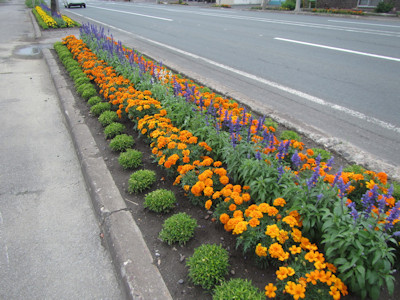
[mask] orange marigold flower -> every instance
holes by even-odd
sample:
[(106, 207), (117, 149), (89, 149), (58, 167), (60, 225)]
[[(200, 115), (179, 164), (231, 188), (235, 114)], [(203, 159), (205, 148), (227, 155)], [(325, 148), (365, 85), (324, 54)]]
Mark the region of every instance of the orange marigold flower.
[(297, 226), (297, 220), (292, 216), (287, 216), (283, 218), (282, 221), (283, 222), (287, 223), (291, 228), (294, 228), (292, 227)]
[(205, 196), (209, 196), (209, 197), (214, 194), (214, 191), (212, 187), (208, 186), (203, 190), (203, 192)]
[(242, 218), (243, 220), (243, 212), (240, 210), (236, 210), (235, 212), (234, 210), (233, 217), (236, 218)]
[(213, 164), (213, 166), (218, 168), (219, 167), (223, 164), (222, 163), (221, 161), (215, 161)]
[(267, 225), (267, 231), (266, 229), (265, 234), (271, 237), (272, 238), (276, 238), (279, 234), (280, 229), (279, 228), (276, 224), (272, 224), (274, 225)]
[(273, 201), (273, 205), (276, 206), (281, 206), (283, 207), (286, 203), (286, 201), (282, 198), (277, 198)]
[(247, 224), (249, 224), (245, 221), (241, 221), (237, 223), (233, 231), (233, 234), (241, 234), (245, 231), (247, 230)]
[(231, 211), (235, 211), (236, 209), (236, 205), (235, 204), (231, 204), (229, 207), (230, 212)]
[(388, 178), (387, 174), (383, 172), (380, 172), (376, 174), (376, 176), (383, 185), (386, 185), (387, 183), (387, 178)]
[(249, 220), (249, 225), (254, 228), (255, 227), (259, 225), (260, 223), (259, 219), (255, 218), (253, 218)]
[(278, 288), (271, 283), (270, 283), (266, 286), (265, 287), (265, 295), (269, 298), (274, 298), (276, 297), (276, 293), (275, 292), (277, 289)]
[(211, 200), (207, 200), (205, 204), (205, 207), (208, 211), (210, 209), (212, 205), (212, 201)]
[(302, 250), (301, 247), (297, 247), (296, 245), (292, 245), (289, 249), (289, 250), (291, 253), (293, 255), (301, 253)]
[(267, 256), (267, 247), (263, 247), (260, 242), (256, 247), (255, 253), (260, 257), (264, 257)]
[(224, 213), (220, 215), (219, 219), (222, 224), (226, 224), (229, 220), (230, 218), (228, 214)]
[(311, 149), (307, 149), (307, 151), (306, 151), (309, 156), (313, 156), (314, 155), (314, 151)]
[(221, 184), (225, 185), (229, 183), (229, 178), (226, 176), (221, 176), (219, 180)]
[(248, 202), (251, 198), (251, 197), (249, 193), (243, 193), (242, 195), (243, 201)]

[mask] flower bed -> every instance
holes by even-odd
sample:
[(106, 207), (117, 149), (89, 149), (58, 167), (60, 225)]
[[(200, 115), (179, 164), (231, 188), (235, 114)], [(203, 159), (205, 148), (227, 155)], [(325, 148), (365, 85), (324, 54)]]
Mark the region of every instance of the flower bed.
[(62, 15), (57, 12), (56, 14), (52, 15), (51, 10), (47, 5), (42, 3), (34, 8), (32, 10), (37, 20), (39, 25), (44, 29), (55, 28), (59, 28), (74, 27), (81, 26), (78, 23), (66, 16)]
[[(175, 184), (182, 186), (191, 202), (213, 210), (225, 229), (238, 237), (237, 242), (245, 253), (253, 254), (261, 265), (272, 264), (276, 266), (277, 284), (266, 284), (265, 293), (268, 297), (321, 299), (327, 297), (339, 298), (347, 293), (346, 287), (334, 272), (343, 279), (353, 291), (363, 296), (377, 297), (385, 280), (390, 291), (393, 284), (391, 272), (394, 262), (394, 247), (387, 247), (387, 241), (396, 242), (391, 237), (399, 217), (399, 205), (392, 196), (392, 190), (388, 185), (386, 175), (369, 171), (328, 173), (334, 160), (322, 161), (309, 150), (303, 152), (303, 144), (294, 140), (279, 141), (273, 133), (275, 129), (262, 118), (257, 119), (235, 102), (216, 95), (208, 90), (173, 74), (163, 67), (128, 49), (104, 35), (103, 31), (85, 24), (81, 32), (82, 40), (67, 36), (65, 43), (90, 79), (95, 82), (104, 98), (112, 104), (120, 118), (130, 118), (152, 146), (155, 161), (168, 170), (171, 176), (176, 176)], [(315, 243), (325, 244), (324, 256)], [(325, 256), (336, 264), (327, 263)]]

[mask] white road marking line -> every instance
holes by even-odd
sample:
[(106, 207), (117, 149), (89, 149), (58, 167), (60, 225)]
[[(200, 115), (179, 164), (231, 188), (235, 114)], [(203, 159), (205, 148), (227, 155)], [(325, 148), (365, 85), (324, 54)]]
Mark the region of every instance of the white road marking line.
[(377, 58), (394, 61), (399, 62), (400, 62), (400, 58), (391, 57), (369, 53), (351, 50), (342, 48), (334, 47), (318, 44), (311, 43), (300, 41), (282, 38), (276, 37), (274, 39), (278, 40), (283, 41), (300, 44), (310, 46), (327, 49), (332, 50), (354, 54), (372, 57)]
[(118, 12), (121, 13), (135, 15), (150, 18), (166, 21), (173, 21), (173, 19), (159, 17), (148, 15), (136, 13), (124, 11), (113, 9), (104, 8), (95, 6), (91, 6), (89, 7), (103, 10)]
[(331, 108), (331, 109), (343, 112), (354, 117), (376, 125), (388, 130), (391, 130), (400, 133), (400, 129), (394, 125), (373, 117), (371, 117), (357, 111), (352, 110), (342, 106), (330, 103), (322, 99), (277, 83), (257, 76), (243, 71), (238, 70), (233, 68), (211, 60), (186, 51), (158, 42), (113, 26), (90, 18), (86, 18), (102, 25), (106, 26), (148, 42), (171, 50), (193, 58), (201, 60), (210, 64), (247, 78), (275, 88), (287, 93), (294, 95), (314, 103)]

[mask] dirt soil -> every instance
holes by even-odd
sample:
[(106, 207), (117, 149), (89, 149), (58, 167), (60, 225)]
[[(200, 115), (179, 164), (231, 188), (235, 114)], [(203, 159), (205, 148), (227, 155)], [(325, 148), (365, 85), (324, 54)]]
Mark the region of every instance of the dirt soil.
[[(119, 165), (118, 160), (119, 153), (114, 152), (108, 147), (109, 141), (105, 139), (103, 132), (104, 129), (95, 117), (91, 115), (89, 106), (75, 91), (73, 82), (53, 51), (54, 56), (58, 62), (61, 71), (77, 100), (77, 106), (80, 110), (91, 132), (120, 192), (140, 229), (149, 249), (152, 253), (155, 265), (159, 268), (161, 274), (173, 298), (177, 300), (198, 299), (212, 299), (212, 294), (191, 283), (188, 277), (188, 270), (185, 264), (186, 259), (192, 255), (195, 248), (206, 243), (222, 245), (230, 254), (230, 266), (227, 278), (246, 278), (251, 280), (253, 284), (263, 291), (266, 284), (275, 282), (275, 268), (261, 269), (256, 266), (252, 259), (243, 255), (241, 249), (236, 250), (235, 241), (235, 236), (224, 231), (223, 226), (217, 222), (213, 222), (211, 212), (206, 211), (204, 207), (194, 207), (185, 196), (181, 188), (173, 185), (174, 178), (167, 177), (166, 172), (151, 160), (151, 149), (138, 135), (133, 128), (133, 123), (126, 123), (127, 133), (133, 136), (135, 140), (135, 144), (133, 148), (143, 153), (143, 164), (141, 168), (153, 170), (157, 173), (157, 180), (152, 189), (140, 194), (132, 195), (127, 192), (128, 180), (130, 176), (135, 170), (125, 170)], [(186, 212), (197, 220), (199, 226), (195, 231), (195, 236), (184, 246), (174, 245), (170, 246), (157, 238), (163, 223), (169, 216), (180, 212)], [(159, 214), (151, 212), (143, 207), (144, 197), (146, 193), (161, 188), (173, 190), (177, 200), (177, 206), (169, 214)], [(381, 295), (381, 299), (396, 299), (396, 293), (400, 290), (398, 282), (393, 296)], [(350, 295), (342, 298), (348, 300), (359, 299)], [(306, 145), (312, 147), (317, 145)]]

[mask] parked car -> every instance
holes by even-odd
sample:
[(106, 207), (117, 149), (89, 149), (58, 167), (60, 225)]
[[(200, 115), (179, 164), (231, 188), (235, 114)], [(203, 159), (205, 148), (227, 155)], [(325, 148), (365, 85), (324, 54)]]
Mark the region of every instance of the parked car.
[(65, 8), (69, 8), (74, 6), (78, 6), (82, 8), (86, 8), (86, 0), (63, 0), (64, 6)]

